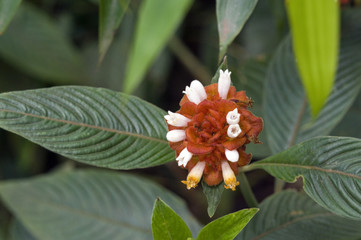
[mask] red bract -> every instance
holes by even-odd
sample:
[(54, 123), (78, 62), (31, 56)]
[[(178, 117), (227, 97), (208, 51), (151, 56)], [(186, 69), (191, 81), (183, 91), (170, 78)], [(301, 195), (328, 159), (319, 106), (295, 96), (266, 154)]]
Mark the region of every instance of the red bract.
[(169, 131), (167, 137), (171, 148), (176, 151), (178, 164), (188, 169), (189, 173), (186, 181), (181, 181), (186, 184), (188, 189), (196, 187), (202, 176), (205, 182), (211, 186), (218, 185), (223, 179), (225, 183), (225, 187), (234, 190), (238, 183), (235, 177), (238, 173), (238, 167), (246, 165), (250, 162), (252, 155), (245, 153), (246, 145), (251, 142), (259, 143), (258, 136), (263, 127), (263, 122), (261, 118), (254, 116), (247, 108), (252, 104), (243, 91), (237, 92), (234, 86), (230, 86), (230, 72), (221, 70), (220, 75), (219, 82), (205, 87), (198, 81), (196, 80), (191, 83), (190, 87), (186, 87), (185, 94), (180, 103), (180, 109), (175, 113), (170, 112), (165, 117), (167, 121)]

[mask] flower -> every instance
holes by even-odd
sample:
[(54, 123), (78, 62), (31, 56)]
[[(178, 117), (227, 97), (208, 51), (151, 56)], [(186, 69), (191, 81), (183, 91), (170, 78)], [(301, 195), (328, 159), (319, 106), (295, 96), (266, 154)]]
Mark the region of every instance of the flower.
[(188, 189), (196, 187), (201, 179), (210, 186), (214, 186), (219, 184), (224, 180), (225, 188), (234, 190), (238, 184), (236, 177), (238, 173), (238, 167), (244, 166), (250, 162), (252, 155), (245, 153), (246, 145), (251, 142), (259, 143), (258, 136), (263, 127), (263, 122), (261, 118), (255, 116), (247, 109), (251, 104), (251, 100), (249, 100), (244, 91), (236, 91), (235, 87), (231, 86), (230, 71), (226, 70), (224, 71), (220, 70), (220, 75), (217, 83), (205, 87), (197, 80), (192, 81), (190, 85), (185, 88), (184, 95), (180, 102), (180, 109), (175, 113), (169, 111), (165, 117), (169, 130), (166, 137), (169, 142), (171, 148), (176, 151), (178, 165), (187, 169), (189, 172), (186, 180), (181, 182), (187, 185)]

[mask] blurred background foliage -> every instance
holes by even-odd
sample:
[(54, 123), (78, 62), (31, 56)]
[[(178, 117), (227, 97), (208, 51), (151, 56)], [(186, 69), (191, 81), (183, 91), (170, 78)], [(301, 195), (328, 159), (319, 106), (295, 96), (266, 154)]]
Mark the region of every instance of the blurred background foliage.
[[(98, 32), (99, 4), (97, 0), (80, 1), (66, 0), (28, 0), (22, 2), (14, 18), (0, 38), (0, 92), (40, 88), (63, 85), (81, 85), (106, 88), (118, 91), (123, 91), (126, 69), (142, 0), (131, 0), (118, 29), (114, 33), (114, 39), (101, 62), (98, 49), (99, 42)], [(216, 6), (215, 1), (193, 1), (188, 11), (176, 31), (170, 38), (150, 66), (140, 84), (135, 90), (133, 94), (166, 110), (176, 111), (182, 95), (182, 91), (193, 79), (197, 78), (207, 85), (218, 66), (219, 39), (217, 29)], [(228, 67), (232, 72), (232, 80), (237, 89), (245, 89), (247, 93), (254, 100), (253, 113), (262, 117), (264, 82), (269, 60), (281, 41), (288, 34), (289, 28), (283, 0), (259, 0), (254, 11), (242, 30), (227, 50)], [(0, 129), (0, 180), (27, 177), (64, 168), (85, 167), (80, 164), (48, 151), (18, 136)], [(186, 178), (186, 171), (177, 167), (176, 161), (164, 165), (142, 170), (131, 170), (152, 179), (181, 196), (187, 201), (192, 212), (204, 223), (209, 221), (205, 207), (207, 203), (201, 189), (190, 192), (178, 181)], [(355, 129), (361, 116), (361, 96), (359, 96), (342, 121), (335, 129), (332, 135), (361, 137), (360, 128)], [(273, 178), (261, 170), (248, 173), (250, 181), (258, 200), (262, 200), (273, 192)], [(239, 192), (224, 191), (223, 197), (215, 217), (247, 207)], [(250, 146), (248, 150), (254, 152), (254, 160), (270, 155), (264, 134), (259, 139), (265, 143), (261, 146)], [(0, 225), (4, 232), (10, 222), (9, 213), (0, 204)], [(361, 24), (361, 18), (354, 18), (354, 24)], [(17, 223), (12, 227), (22, 229), (21, 224)], [(355, 8), (347, 4), (343, 8)]]

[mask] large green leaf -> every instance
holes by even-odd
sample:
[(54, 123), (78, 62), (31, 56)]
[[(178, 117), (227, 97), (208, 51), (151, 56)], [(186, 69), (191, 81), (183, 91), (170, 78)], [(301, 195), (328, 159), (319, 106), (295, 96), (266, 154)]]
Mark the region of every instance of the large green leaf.
[(178, 214), (174, 212), (171, 208), (160, 199), (158, 198), (155, 203), (153, 210), (152, 221), (152, 231), (154, 240), (167, 240), (165, 239), (174, 240), (185, 240), (192, 237), (192, 234), (186, 224)]
[(10, 22), (14, 16), (21, 2), (21, 0), (0, 0), (0, 34), (2, 34), (5, 30)]
[(199, 226), (188, 211), (184, 202), (171, 193), (146, 179), (126, 174), (96, 170), (60, 173), (39, 177), (29, 180), (17, 180), (0, 183), (0, 194), (5, 203), (27, 229), (37, 238), (41, 240), (86, 239), (90, 240), (107, 239), (152, 239), (151, 224), (152, 204), (157, 197), (164, 199), (186, 221), (188, 225), (195, 233), (199, 230)]
[(10, 228), (10, 238), (7, 240), (37, 240), (21, 223), (21, 222), (16, 219), (12, 221)]
[(139, 16), (135, 32), (134, 42), (130, 53), (124, 84), (124, 91), (128, 93), (132, 92), (138, 86), (149, 67), (163, 48), (178, 26), (189, 8), (192, 2), (191, 0), (164, 1), (162, 0), (151, 0), (143, 1), (140, 9)]
[(256, 5), (258, 0), (226, 0), (228, 1), (216, 0), (216, 9), (218, 26), (220, 50), (219, 57), (220, 60), (226, 52), (228, 47), (240, 32), (244, 25), (247, 20), (253, 11)]
[(252, 219), (259, 209), (255, 208), (248, 209), (244, 209), (224, 216), (211, 222), (201, 229), (197, 238), (197, 240), (220, 240), (218, 239), (227, 240), (233, 240), (239, 233), (248, 223)]
[(352, 239), (360, 239), (361, 235), (360, 222), (343, 218), (333, 214), (327, 211), (318, 205), (306, 195), (290, 190), (273, 195), (262, 202), (260, 206), (260, 211), (254, 218), (235, 239), (238, 240), (290, 240), (316, 240), (325, 239), (329, 240)]
[[(239, 73), (241, 76), (238, 80), (233, 78), (233, 82), (238, 90), (245, 90), (247, 96), (253, 100), (254, 102), (250, 111), (257, 116), (262, 117), (264, 116), (264, 107), (263, 94), (265, 82), (266, 71), (268, 62), (264, 60), (252, 59), (248, 59), (242, 66)], [(247, 145), (247, 151), (252, 153), (255, 158), (262, 158), (271, 155), (267, 141), (266, 132), (264, 128), (259, 136), (259, 140), (263, 143), (261, 144), (251, 144)]]
[(288, 182), (294, 182), (298, 177), (302, 177), (304, 182), (304, 188), (307, 194), (319, 204), (330, 211), (339, 215), (355, 219), (361, 220), (361, 140), (356, 138), (336, 137), (318, 137), (296, 145), (282, 152), (250, 165), (250, 169), (257, 168), (262, 168), (274, 176)]
[(331, 135), (346, 136), (352, 137), (361, 138), (361, 128), (359, 127), (354, 127), (359, 125), (361, 117), (361, 93), (359, 93), (359, 94), (351, 107), (339, 124), (335, 127), (331, 134)]
[(117, 169), (143, 168), (161, 164), (175, 159), (174, 152), (169, 147), (165, 137), (167, 130), (163, 119), (164, 111), (136, 97), (99, 88), (67, 86), (63, 87), (13, 92), (0, 94), (0, 127), (18, 134), (50, 150), (77, 161), (93, 165)]
[(40, 11), (28, 4), (23, 2), (20, 7), (10, 26), (4, 34), (0, 36), (0, 57), (20, 69), (42, 80), (59, 83), (67, 83), (82, 82), (86, 75), (81, 57), (72, 45), (70, 41), (50, 18)]
[(290, 38), (285, 39), (282, 43), (270, 64), (267, 74), (265, 89), (265, 102), (264, 106), (265, 116), (265, 127), (271, 151), (275, 153), (286, 149), (294, 144), (316, 136), (327, 135), (337, 124), (348, 110), (360, 89), (361, 85), (361, 53), (359, 50), (361, 46), (360, 24), (352, 26), (350, 22), (357, 21), (357, 18), (351, 19), (361, 15), (356, 12), (348, 12), (348, 17), (344, 23), (344, 33), (341, 41), (341, 45), (338, 70), (335, 84), (332, 92), (326, 104), (320, 113), (317, 119), (313, 121), (308, 107), (301, 81), (298, 77), (292, 52)]
[(339, 28), (340, 16), (339, 2), (334, 0), (301, 0), (287, 0), (288, 14), (291, 28), (294, 50), (297, 61), (297, 66), (304, 86), (306, 90), (309, 103), (311, 107), (312, 116), (316, 117), (325, 103), (332, 89), (336, 70), (339, 44)]
[(114, 31), (118, 28), (124, 14), (128, 6), (130, 0), (100, 0), (99, 5), (99, 55), (100, 53), (99, 59), (102, 60), (108, 49), (113, 40)]

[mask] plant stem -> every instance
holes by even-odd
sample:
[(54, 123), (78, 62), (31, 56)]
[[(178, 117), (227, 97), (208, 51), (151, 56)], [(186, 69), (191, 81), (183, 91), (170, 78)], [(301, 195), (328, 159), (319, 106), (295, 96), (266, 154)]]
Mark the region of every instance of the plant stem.
[(208, 70), (197, 58), (187, 47), (179, 38), (175, 37), (174, 37), (169, 41), (168, 45), (170, 49), (178, 58), (198, 80), (204, 83), (209, 83), (212, 77)]
[(275, 179), (274, 192), (276, 193), (281, 192), (283, 190), (285, 183), (283, 180), (277, 178)]
[(249, 207), (258, 207), (258, 203), (251, 188), (247, 178), (244, 172), (240, 171), (238, 177), (240, 184), (240, 188), (243, 196), (246, 202)]

